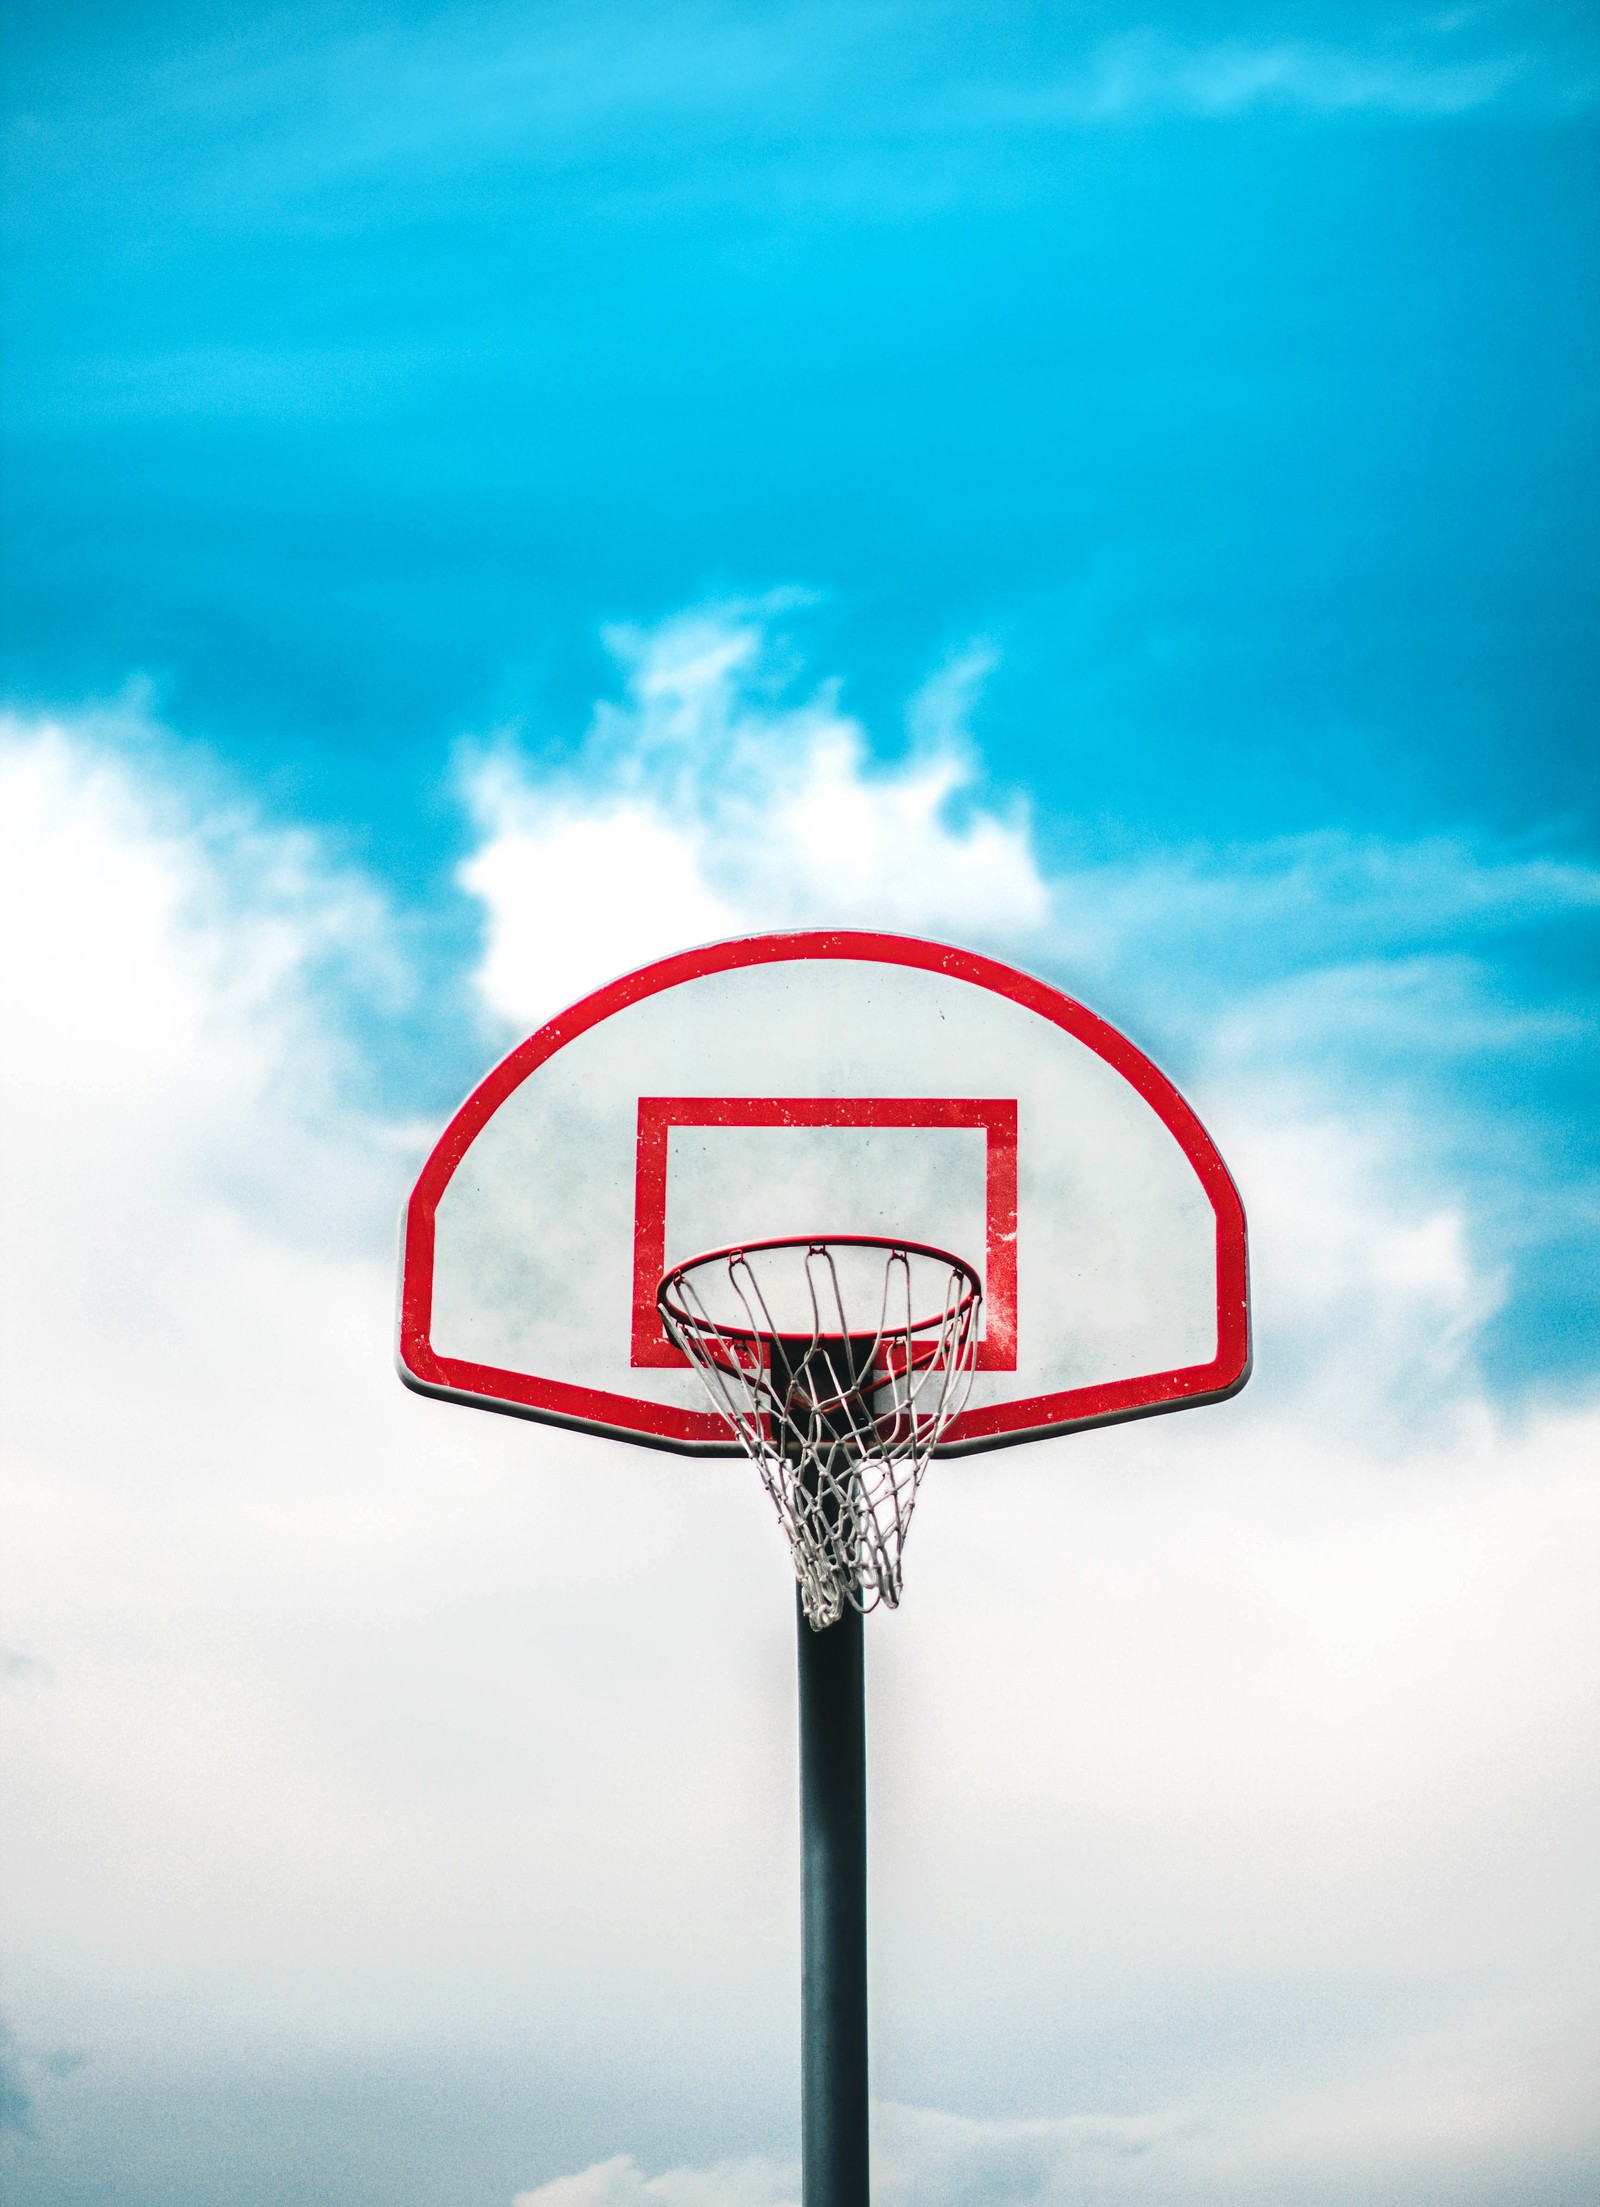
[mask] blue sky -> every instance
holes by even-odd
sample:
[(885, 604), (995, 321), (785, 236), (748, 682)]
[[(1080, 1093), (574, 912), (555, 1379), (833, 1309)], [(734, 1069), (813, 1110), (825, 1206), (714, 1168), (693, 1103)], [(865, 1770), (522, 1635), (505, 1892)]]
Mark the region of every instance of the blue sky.
[[(19, 1770), (11, 2028), (30, 2117), (13, 2144), (28, 2207), (120, 2194), (144, 2207), (313, 2198), (566, 2207), (773, 2207), (792, 2196), (791, 1783), (781, 1561), (749, 1495), (404, 1398), (386, 1370), (392, 1217), (431, 1128), (509, 1040), (591, 983), (687, 940), (800, 921), (869, 920), (973, 943), (1050, 974), (1131, 1031), (1194, 1095), (1241, 1179), (1256, 1237), (1261, 1368), (1237, 1406), (1032, 1453), (923, 1508), (905, 1611), (874, 1637), (885, 2195), (912, 2207), (1058, 2207), (1113, 2183), (1135, 2199), (1369, 2198), (1378, 2176), (1461, 2201), (1591, 2196), (1596, 1773), (1591, 1612), (1600, 1367), (1595, 1017), (1600, 35), (1574, 5), (616, 6), (14, 7), (7, 81), (3, 703), (16, 1111), (9, 1508), (21, 1565), (8, 1640)], [(728, 1617), (684, 1626), (670, 1582), (710, 1541)], [(1000, 1533), (1020, 1509), (1042, 1530), (1017, 1584)]]
[(1466, 821), (1494, 833), (1593, 832), (1594, 330), (1593, 28), (1572, 8), (1097, 8), (621, 8), (19, 10), (12, 31), (10, 682), (21, 697), (106, 694), (143, 670), (178, 725), (242, 760), (294, 810), (369, 827), (425, 883), (441, 834), (428, 802), (451, 734), (526, 714), (547, 743), (571, 742), (599, 679), (598, 621), (660, 617), (700, 598), (800, 583), (820, 593), (818, 648), (889, 745), (904, 693), (975, 632), (1004, 645), (979, 728), (989, 766), (1089, 835), (1131, 842)]

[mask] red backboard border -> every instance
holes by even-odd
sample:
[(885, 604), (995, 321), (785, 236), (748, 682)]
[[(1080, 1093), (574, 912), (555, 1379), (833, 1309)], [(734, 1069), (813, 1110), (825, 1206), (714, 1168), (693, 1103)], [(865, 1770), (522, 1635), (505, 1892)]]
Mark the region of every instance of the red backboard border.
[[(853, 960), (940, 972), (1007, 998), (1070, 1033), (1128, 1080), (1172, 1133), (1203, 1186), (1217, 1221), (1217, 1351), (1203, 1364), (967, 1410), (951, 1428), (937, 1453), (957, 1455), (1228, 1398), (1245, 1385), (1251, 1366), (1246, 1223), (1238, 1189), (1204, 1127), (1173, 1085), (1134, 1044), (1081, 1004), (1050, 985), (978, 953), (898, 935), (840, 930), (761, 935), (705, 946), (655, 962), (606, 985), (555, 1017), (516, 1047), (472, 1092), (445, 1129), (420, 1174), (405, 1214), (397, 1352), (400, 1378), (421, 1393), (682, 1453), (725, 1456), (743, 1453), (717, 1415), (443, 1356), (431, 1344), (434, 1220), (440, 1198), (472, 1142), (509, 1094), (559, 1050), (613, 1014), (664, 990), (720, 971), (799, 960)], [(720, 1099), (767, 1105), (775, 1099)]]

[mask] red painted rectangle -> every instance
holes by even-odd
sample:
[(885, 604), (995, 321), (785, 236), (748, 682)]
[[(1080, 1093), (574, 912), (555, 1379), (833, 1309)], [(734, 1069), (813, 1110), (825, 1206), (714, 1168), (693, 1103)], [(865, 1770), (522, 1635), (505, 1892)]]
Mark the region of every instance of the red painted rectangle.
[(985, 1333), (976, 1356), (979, 1370), (1015, 1370), (1017, 1362), (1017, 1252), (1018, 1106), (1014, 1099), (839, 1097), (640, 1097), (638, 1111), (635, 1236), (631, 1363), (636, 1367), (678, 1367), (687, 1361), (664, 1335), (656, 1305), (656, 1292), (665, 1268), (668, 1136), (675, 1126), (981, 1129), (986, 1136), (986, 1244), (984, 1274)]

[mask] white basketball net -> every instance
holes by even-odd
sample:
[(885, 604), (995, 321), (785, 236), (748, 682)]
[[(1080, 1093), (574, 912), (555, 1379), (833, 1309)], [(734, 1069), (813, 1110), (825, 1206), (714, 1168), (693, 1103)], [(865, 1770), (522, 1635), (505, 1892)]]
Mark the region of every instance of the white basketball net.
[(902, 1585), (902, 1552), (920, 1479), (937, 1442), (966, 1402), (976, 1358), (982, 1289), (972, 1267), (942, 1251), (862, 1236), (756, 1244), (695, 1259), (665, 1276), (657, 1300), (666, 1330), (697, 1370), (715, 1406), (757, 1466), (786, 1533), (807, 1619), (816, 1630), (837, 1622), (847, 1601), (863, 1613), (880, 1603), (897, 1607)]

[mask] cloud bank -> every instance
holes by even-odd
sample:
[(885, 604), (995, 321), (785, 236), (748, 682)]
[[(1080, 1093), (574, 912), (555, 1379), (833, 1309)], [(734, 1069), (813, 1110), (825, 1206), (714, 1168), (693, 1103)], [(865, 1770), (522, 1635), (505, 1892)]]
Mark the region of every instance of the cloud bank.
[[(460, 982), (502, 1040), (621, 965), (733, 927), (848, 920), (960, 935), (1049, 970), (1154, 1043), (1200, 1098), (1253, 1214), (1263, 1355), (1252, 1389), (1224, 1409), (941, 1469), (918, 1506), (905, 1608), (872, 1636), (876, 2018), (884, 2197), (923, 2207), (970, 2201), (1366, 2199), (1378, 2183), (1487, 2202), (1530, 2182), (1574, 2200), (1600, 2163), (1590, 2088), (1600, 1972), (1587, 1901), (1600, 1798), (1593, 1758), (1600, 1414), (1592, 1390), (1529, 1409), (1487, 1378), (1482, 1345), (1526, 1255), (1494, 1240), (1475, 1179), (1437, 1141), (1438, 1069), (1508, 1045), (1559, 1056), (1584, 1044), (1582, 1006), (1511, 991), (1494, 946), (1592, 912), (1595, 877), (1572, 861), (1439, 839), (1393, 848), (1332, 838), (1123, 864), (1069, 856), (986, 778), (965, 724), (986, 663), (975, 646), (913, 699), (899, 755), (873, 749), (836, 688), (799, 683), (774, 634), (783, 609), (740, 607), (616, 636), (620, 675), (574, 764), (508, 737), (462, 754), (482, 952)], [(383, 887), (204, 789), (149, 727), (82, 717), (9, 725), (3, 750), (9, 1059), (7, 1519), (13, 1555), (9, 1978), (19, 2040), (85, 2050), (87, 2067), (40, 2090), (20, 2196), (50, 2202), (134, 2169), (152, 2201), (230, 2197), (293, 2154), (230, 2078), (502, 2068), (514, 2079), (493, 2138), (431, 2146), (414, 2091), (386, 2117), (416, 2199), (457, 2197), (462, 2153), (485, 2195), (561, 2207), (771, 2207), (793, 2198), (794, 1817), (786, 1565), (762, 1498), (733, 1466), (676, 1465), (415, 1400), (391, 1377), (389, 1221), (425, 1134), (366, 1101), (384, 1011), (421, 985)], [(213, 2126), (190, 2115), (181, 2167), (151, 2142), (183, 2095), (210, 2092)]]

